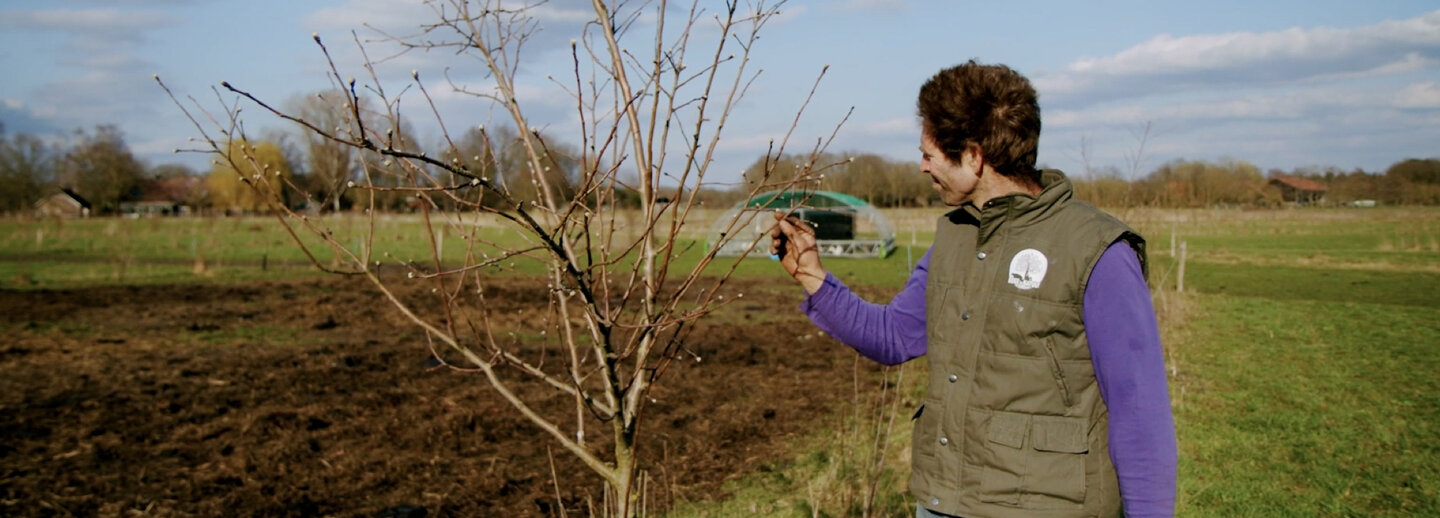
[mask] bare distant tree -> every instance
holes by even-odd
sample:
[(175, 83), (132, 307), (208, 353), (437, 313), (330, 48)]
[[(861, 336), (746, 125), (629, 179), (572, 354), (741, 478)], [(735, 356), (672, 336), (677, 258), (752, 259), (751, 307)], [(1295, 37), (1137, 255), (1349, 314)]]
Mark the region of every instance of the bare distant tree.
[(118, 210), (119, 203), (139, 198), (145, 168), (134, 156), (125, 143), (119, 129), (112, 125), (99, 125), (92, 134), (81, 129), (75, 132), (75, 143), (60, 158), (58, 170), (58, 180), (61, 185), (73, 189), (101, 210), (108, 211)]
[(1134, 149), (1126, 152), (1125, 157), (1126, 164), (1130, 178), (1139, 178), (1141, 175), (1141, 169), (1146, 158), (1145, 154), (1147, 145), (1152, 135), (1152, 121), (1146, 121), (1137, 129), (1131, 130), (1131, 136), (1136, 142)]
[(32, 206), (44, 193), (44, 189), (54, 181), (57, 167), (57, 160), (54, 150), (40, 138), (25, 133), (10, 135), (5, 134), (3, 125), (0, 125), (0, 183), (5, 186), (0, 192), (0, 212), (29, 210)]
[[(579, 128), (569, 136), (579, 145), (571, 151), (539, 130), (517, 93), (521, 48), (538, 34), (537, 9), (517, 3), (429, 0), (434, 18), (414, 36), (388, 39), (407, 50), (452, 52), (473, 59), (490, 79), (484, 87), (451, 83), (452, 88), (505, 115), (514, 137), (466, 121), (445, 121), (418, 73), (402, 92), (382, 85), (369, 61), (364, 64), (370, 81), (347, 79), (332, 62), (332, 78), (348, 98), (337, 104), (350, 112), (349, 124), (339, 128), (275, 109), (233, 84), (221, 88), (240, 97), (218, 114), (185, 108), (192, 118), (217, 121), (219, 130), (196, 123), (218, 160), (234, 164), (238, 176), (268, 200), (297, 239), (319, 269), (366, 278), (439, 347), (464, 360), (454, 366), (480, 371), (497, 394), (607, 482), (606, 515), (624, 517), (638, 514), (645, 461), (637, 455), (645, 436), (640, 422), (651, 388), (682, 351), (696, 320), (730, 301), (720, 293), (735, 265), (717, 263), (716, 252), (738, 233), (726, 230), (712, 246), (683, 236), (687, 227), (709, 228), (711, 221), (695, 221), (696, 198), (684, 192), (705, 186), (724, 126), (757, 74), (749, 64), (760, 30), (779, 13), (779, 3), (696, 2), (685, 11), (666, 4), (591, 1), (592, 18), (570, 44), (571, 65), (553, 81), (568, 92)], [(226, 141), (244, 136), (238, 116), (240, 98), (301, 126), (314, 136), (358, 151), (362, 167), (354, 187), (370, 195), (370, 209), (388, 192), (409, 196), (424, 218), (432, 257), (407, 262), (373, 253), (369, 239), (347, 244), (331, 236), (326, 220), (292, 213), (278, 199), (294, 186), (260, 168), (247, 147), (227, 147)], [(526, 259), (545, 265), (544, 293), (557, 317), (541, 324), (540, 334), (566, 350), (564, 363), (539, 361), (513, 340), (506, 339), (504, 324), (489, 313), (486, 292), (489, 272)], [(537, 379), (573, 402), (573, 420), (544, 415), (514, 389), (516, 375)], [(402, 96), (413, 109), (415, 98), (443, 129), (443, 146), (425, 151), (399, 121)], [(377, 275), (377, 264), (388, 262), (409, 269), (410, 277), (429, 285), (442, 314), (429, 314), (396, 293), (398, 279)], [(802, 169), (777, 182), (762, 170), (752, 191), (816, 183), (812, 165), (829, 139), (817, 138)], [(522, 238), (500, 243), (480, 231), (480, 221), (500, 221)], [(460, 236), (465, 248), (458, 256), (440, 252), (443, 235)], [(769, 214), (738, 214), (728, 228), (740, 229)], [(784, 152), (795, 124), (772, 144), (773, 158)], [(638, 213), (614, 210), (621, 196), (638, 200)], [(366, 105), (385, 115), (377, 124), (357, 113)], [(609, 438), (597, 442), (589, 432), (597, 425)], [(472, 128), (472, 134), (451, 135), (453, 128)], [(513, 152), (517, 161), (494, 159)], [(688, 253), (684, 269), (674, 260)]]
[[(304, 150), (304, 170), (307, 184), (317, 206), (334, 211), (341, 211), (344, 192), (349, 184), (357, 179), (360, 167), (356, 148), (347, 144), (314, 132), (302, 131), (300, 136)], [(318, 127), (337, 133), (355, 125), (351, 119), (356, 113), (371, 119), (366, 125), (374, 127), (383, 122), (383, 116), (372, 112), (362, 102), (358, 110), (350, 110), (345, 107), (352, 99), (343, 89), (333, 89), (295, 98), (287, 103), (288, 110), (298, 118), (305, 120)]]

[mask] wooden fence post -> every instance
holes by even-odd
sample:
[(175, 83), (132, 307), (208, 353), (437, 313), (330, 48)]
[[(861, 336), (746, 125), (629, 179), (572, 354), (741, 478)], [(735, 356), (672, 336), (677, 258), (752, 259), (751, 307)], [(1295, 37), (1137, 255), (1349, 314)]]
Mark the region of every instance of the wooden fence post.
[(1187, 243), (1182, 241), (1179, 245), (1179, 258), (1177, 282), (1177, 293), (1184, 293), (1184, 288), (1185, 268), (1187, 256)]

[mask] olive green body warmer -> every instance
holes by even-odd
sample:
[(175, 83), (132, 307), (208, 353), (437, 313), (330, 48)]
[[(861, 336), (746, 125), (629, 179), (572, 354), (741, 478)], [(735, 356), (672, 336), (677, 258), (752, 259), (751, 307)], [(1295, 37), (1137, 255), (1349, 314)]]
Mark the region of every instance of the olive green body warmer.
[(1040, 195), (1015, 194), (991, 200), (982, 210), (967, 204), (940, 219), (932, 252), (926, 292), (929, 377), (927, 392), (914, 424), (912, 492), (929, 510), (966, 517), (1118, 517), (1121, 505), (1115, 470), (1109, 455), (1107, 410), (1096, 381), (1083, 321), (1082, 304), (1087, 281), (1103, 250), (1119, 239), (1130, 243), (1145, 266), (1144, 241), (1123, 223), (1085, 203), (1072, 200), (1071, 183), (1057, 171), (1045, 171)]

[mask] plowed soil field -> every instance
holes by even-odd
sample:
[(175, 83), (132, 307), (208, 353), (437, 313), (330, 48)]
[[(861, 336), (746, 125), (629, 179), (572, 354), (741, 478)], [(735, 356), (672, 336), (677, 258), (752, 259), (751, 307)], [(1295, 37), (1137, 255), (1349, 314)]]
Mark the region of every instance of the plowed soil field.
[[(600, 480), (491, 390), (482, 374), (439, 366), (422, 333), (361, 279), (335, 278), (235, 286), (193, 285), (95, 288), (71, 291), (0, 291), (0, 516), (537, 516), (584, 515), (603, 498)], [(723, 482), (775, 462), (784, 447), (823, 424), (837, 406), (854, 398), (855, 353), (818, 333), (796, 310), (800, 290), (771, 280), (727, 287), (746, 296), (703, 321), (656, 386), (642, 421), (650, 510), (665, 509), (672, 501), (720, 498)], [(494, 279), (487, 301), (514, 323), (542, 321), (549, 313), (541, 279)], [(513, 371), (506, 377), (542, 412), (573, 430), (577, 412), (573, 401)], [(564, 349), (542, 343), (524, 354), (556, 364)], [(606, 426), (594, 421), (585, 428), (592, 444), (606, 441)]]

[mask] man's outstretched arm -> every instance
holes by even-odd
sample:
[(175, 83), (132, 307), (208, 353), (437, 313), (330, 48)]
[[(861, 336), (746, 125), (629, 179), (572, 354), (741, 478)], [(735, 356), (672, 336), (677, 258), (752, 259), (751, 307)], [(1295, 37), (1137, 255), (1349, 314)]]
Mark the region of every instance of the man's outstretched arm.
[(898, 364), (926, 353), (925, 288), (928, 277), (929, 251), (925, 254), (915, 268), (902, 291), (887, 305), (869, 303), (853, 293), (838, 279), (826, 271), (821, 265), (813, 229), (796, 218), (784, 219), (777, 213), (777, 226), (772, 235), (772, 254), (779, 256), (786, 271), (804, 287), (808, 295), (801, 308), (817, 327), (876, 362), (889, 365)]
[(928, 277), (928, 264), (930, 256), (928, 250), (913, 270), (904, 288), (886, 305), (875, 304), (863, 300), (832, 275), (828, 275), (817, 292), (807, 297), (801, 308), (811, 320), (824, 331), (869, 359), (885, 365), (895, 365), (925, 354), (927, 350), (925, 288)]

